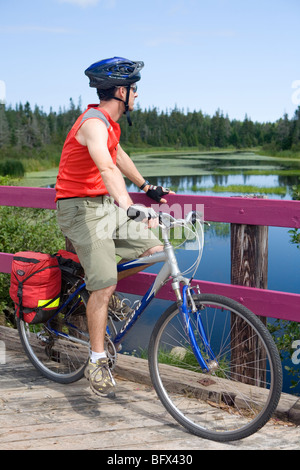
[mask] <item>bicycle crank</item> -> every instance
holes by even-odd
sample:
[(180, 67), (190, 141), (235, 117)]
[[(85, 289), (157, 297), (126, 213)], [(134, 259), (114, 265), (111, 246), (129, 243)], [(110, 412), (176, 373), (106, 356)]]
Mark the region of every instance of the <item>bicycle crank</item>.
[(110, 369), (113, 370), (116, 364), (117, 358), (117, 352), (115, 346), (107, 334), (105, 337), (104, 344), (104, 346), (108, 360)]

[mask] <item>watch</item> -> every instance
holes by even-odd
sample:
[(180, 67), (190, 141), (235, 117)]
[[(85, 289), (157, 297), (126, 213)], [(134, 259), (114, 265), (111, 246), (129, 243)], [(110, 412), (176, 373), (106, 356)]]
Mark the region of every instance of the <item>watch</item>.
[(141, 190), (145, 188), (144, 187), (150, 184), (146, 179), (142, 185), (141, 185), (139, 189)]

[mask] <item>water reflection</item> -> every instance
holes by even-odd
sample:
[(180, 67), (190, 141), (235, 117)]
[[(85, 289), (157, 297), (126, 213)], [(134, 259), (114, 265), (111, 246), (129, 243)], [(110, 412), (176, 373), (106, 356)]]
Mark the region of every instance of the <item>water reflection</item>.
[[(258, 188), (266, 188), (266, 192), (270, 198), (287, 199), (291, 199), (292, 187), (300, 183), (298, 175), (252, 175), (240, 173), (236, 174), (225, 175), (219, 174), (187, 176), (149, 177), (151, 184), (164, 186), (174, 190), (177, 194), (192, 195), (210, 195), (223, 196), (238, 195), (239, 191), (244, 192), (242, 186), (249, 186), (249, 193), (253, 194), (260, 191)], [(136, 186), (127, 180), (127, 185), (128, 191), (136, 192)], [(272, 192), (271, 188), (282, 188), (282, 193), (278, 193), (276, 189)], [(216, 187), (221, 187), (222, 191), (218, 192)], [(228, 192), (223, 191), (228, 186)]]
[[(202, 194), (216, 187), (243, 186), (251, 186), (261, 188), (280, 188), (284, 190), (279, 194), (274, 191), (281, 199), (284, 192), (284, 198), (289, 199), (293, 186), (300, 184), (300, 160), (287, 160), (264, 156), (258, 156), (252, 152), (237, 152), (229, 154), (220, 152), (212, 154), (193, 153), (177, 154), (168, 153), (159, 155), (152, 154), (137, 161), (141, 168), (141, 173), (150, 180), (152, 184), (170, 187), (178, 193), (185, 194)], [(151, 176), (159, 173), (161, 167), (161, 174), (168, 172), (170, 176)], [(134, 191), (135, 187), (128, 183), (129, 190)], [(231, 192), (236, 193), (237, 188), (231, 188)]]

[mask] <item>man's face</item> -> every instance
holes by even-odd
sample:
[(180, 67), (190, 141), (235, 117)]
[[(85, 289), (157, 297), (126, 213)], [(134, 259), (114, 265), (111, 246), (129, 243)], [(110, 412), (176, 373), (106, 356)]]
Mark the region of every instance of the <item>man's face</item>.
[(137, 86), (136, 84), (132, 84), (130, 88), (129, 105), (129, 111), (133, 111), (134, 107), (134, 102), (135, 100), (138, 96), (137, 90)]

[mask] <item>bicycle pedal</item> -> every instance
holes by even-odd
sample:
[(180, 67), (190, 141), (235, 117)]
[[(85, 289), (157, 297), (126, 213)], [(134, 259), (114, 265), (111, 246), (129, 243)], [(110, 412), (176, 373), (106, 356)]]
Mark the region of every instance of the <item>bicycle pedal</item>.
[(129, 301), (128, 299), (124, 298), (120, 298), (120, 297), (117, 293), (113, 294), (109, 302), (108, 309), (108, 314), (113, 317), (117, 320), (122, 321), (126, 320), (129, 315), (133, 313), (134, 310), (128, 305)]

